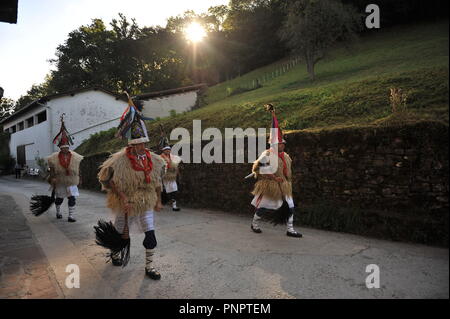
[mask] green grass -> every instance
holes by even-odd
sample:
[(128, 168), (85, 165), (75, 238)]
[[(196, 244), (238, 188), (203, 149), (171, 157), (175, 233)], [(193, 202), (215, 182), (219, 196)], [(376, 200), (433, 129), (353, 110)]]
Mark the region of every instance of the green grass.
[[(317, 130), (353, 126), (387, 125), (404, 121), (434, 120), (448, 122), (448, 21), (442, 23), (396, 28), (379, 32), (361, 39), (349, 50), (338, 47), (332, 51), (326, 59), (318, 63), (316, 67), (317, 81), (311, 82), (308, 78), (304, 64), (300, 63), (288, 72), (264, 84), (261, 88), (228, 97), (229, 88), (244, 86), (254, 79), (272, 71), (285, 61), (280, 61), (251, 72), (241, 77), (217, 85), (207, 90), (205, 100), (207, 105), (194, 111), (159, 120), (148, 124), (150, 136), (154, 136), (150, 144), (155, 144), (159, 135), (158, 125), (162, 123), (168, 132), (175, 127), (184, 127), (191, 131), (193, 119), (202, 119), (202, 128), (215, 127), (222, 129), (226, 127), (269, 127), (270, 115), (263, 110), (263, 105), (270, 102), (275, 104), (281, 127), (287, 130)], [(390, 87), (399, 87), (408, 94), (407, 110), (406, 114), (392, 114), (389, 98)], [(116, 140), (104, 138), (99, 148), (98, 138), (95, 143), (85, 142), (78, 150), (84, 154), (93, 154), (98, 152), (115, 150), (123, 144)]]

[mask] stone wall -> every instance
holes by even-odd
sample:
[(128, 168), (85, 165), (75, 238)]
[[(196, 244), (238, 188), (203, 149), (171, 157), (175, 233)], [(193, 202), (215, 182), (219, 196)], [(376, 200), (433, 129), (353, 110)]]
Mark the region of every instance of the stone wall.
[(107, 159), (110, 154), (108, 153), (101, 153), (95, 155), (89, 156), (84, 158), (80, 165), (81, 180), (82, 180), (81, 188), (99, 191), (101, 190), (101, 186), (97, 178), (97, 174), (99, 170), (100, 165)]
[[(294, 198), (299, 209), (298, 219), (300, 224), (331, 230), (348, 232), (396, 240), (411, 241), (448, 246), (448, 178), (449, 174), (448, 159), (448, 125), (425, 122), (413, 125), (398, 127), (345, 129), (314, 133), (302, 132), (287, 134), (287, 151), (293, 159), (294, 175)], [(253, 210), (249, 203), (253, 197), (250, 193), (254, 183), (253, 179), (243, 180), (251, 172), (251, 164), (203, 164), (184, 164), (182, 169), (179, 199), (180, 205), (221, 210), (252, 215)], [(85, 160), (83, 165), (92, 172), (106, 156), (101, 154)], [(99, 189), (98, 182), (92, 181), (88, 186)]]

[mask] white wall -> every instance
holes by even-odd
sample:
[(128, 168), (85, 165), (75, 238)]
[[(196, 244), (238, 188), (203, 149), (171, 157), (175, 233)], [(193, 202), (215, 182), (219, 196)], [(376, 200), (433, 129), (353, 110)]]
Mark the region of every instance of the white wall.
[[(37, 108), (4, 125), (4, 130), (47, 109), (47, 120), (41, 123), (12, 134), (11, 133), (10, 148), (11, 156), (17, 159), (17, 146), (25, 145), (25, 151), (27, 163), (30, 167), (38, 167), (34, 160), (37, 156), (43, 158), (60, 149), (52, 141), (60, 129), (60, 117), (62, 113), (66, 114), (64, 118), (65, 124), (67, 129), (73, 138), (74, 144), (71, 149), (74, 149), (93, 134), (102, 131), (118, 126), (120, 117), (127, 106), (126, 102), (122, 100), (118, 100), (113, 96), (101, 91), (92, 91), (83, 92), (77, 93), (73, 96), (65, 96), (56, 97), (47, 102), (44, 106)], [(36, 117), (34, 122), (37, 123)]]
[[(11, 134), (10, 149), (12, 157), (17, 158), (17, 146), (26, 145), (25, 149), (27, 164), (31, 167), (37, 167), (34, 160), (37, 156), (43, 158), (58, 150), (57, 146), (51, 142), (59, 131), (61, 114), (66, 113), (64, 118), (67, 129), (74, 139), (73, 150), (93, 134), (118, 126), (120, 117), (126, 108), (127, 104), (124, 100), (118, 100), (113, 96), (103, 92), (92, 90), (78, 93), (72, 96), (68, 95), (60, 96), (50, 100), (43, 106), (35, 109), (4, 125), (6, 129), (35, 115), (35, 123), (37, 123), (36, 115), (46, 109), (47, 113), (47, 121)], [(144, 115), (153, 118), (169, 116), (172, 109), (178, 113), (190, 110), (195, 105), (197, 97), (197, 91), (182, 93), (144, 101)]]
[[(50, 120), (52, 124), (52, 136), (56, 136), (60, 128), (60, 117), (62, 113), (65, 113), (64, 121), (67, 129), (72, 136), (74, 144), (72, 148), (74, 149), (77, 147), (92, 134), (118, 126), (119, 119), (128, 104), (122, 100), (116, 100), (115, 97), (101, 91), (87, 91), (78, 93), (73, 96), (65, 96), (50, 100), (47, 104), (51, 111)], [(53, 148), (54, 151), (58, 150), (56, 144)]]
[(197, 98), (197, 91), (190, 91), (183, 93), (177, 94), (151, 99), (147, 101), (144, 100), (144, 106), (143, 113), (146, 117), (155, 118), (159, 117), (161, 118), (169, 116), (171, 110), (175, 110), (178, 113), (191, 110), (195, 105)]
[(52, 143), (51, 139), (49, 132), (49, 121), (46, 121), (23, 130), (15, 133), (11, 135), (10, 144), (10, 150), (11, 156), (17, 159), (17, 146), (25, 145), (25, 153), (28, 167), (37, 167), (35, 161), (35, 157), (39, 157), (43, 158), (47, 156), (52, 153)]

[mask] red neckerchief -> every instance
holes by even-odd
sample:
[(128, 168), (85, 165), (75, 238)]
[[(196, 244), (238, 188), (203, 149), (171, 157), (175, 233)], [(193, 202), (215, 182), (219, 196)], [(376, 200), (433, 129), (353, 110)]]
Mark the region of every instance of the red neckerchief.
[(283, 164), (283, 172), (284, 176), (288, 177), (287, 172), (287, 166), (284, 155), (284, 152), (278, 152), (278, 157), (282, 160)]
[(60, 151), (58, 154), (59, 162), (62, 167), (66, 170), (66, 176), (70, 176), (70, 172), (69, 167), (72, 155), (70, 151), (66, 154), (65, 154)]
[(145, 182), (148, 183), (151, 181), (150, 174), (152, 170), (152, 164), (151, 155), (149, 151), (145, 149), (146, 159), (142, 160), (142, 164), (140, 164), (136, 157), (131, 151), (132, 147), (127, 147), (126, 150), (126, 154), (131, 163), (132, 167), (135, 171), (143, 171), (145, 175)]
[(163, 153), (161, 155), (166, 162), (167, 164), (167, 169), (171, 168), (170, 167), (171, 160), (170, 153), (168, 156)]

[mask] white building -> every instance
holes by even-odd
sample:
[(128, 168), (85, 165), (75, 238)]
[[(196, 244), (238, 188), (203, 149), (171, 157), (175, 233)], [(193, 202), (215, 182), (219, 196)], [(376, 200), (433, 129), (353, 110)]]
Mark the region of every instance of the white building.
[(197, 100), (202, 91), (206, 89), (206, 84), (200, 84), (191, 86), (143, 94), (138, 95), (135, 97), (143, 102), (143, 115), (150, 118), (161, 118), (169, 116), (171, 112), (181, 113), (186, 111), (190, 111), (197, 104)]
[(60, 149), (51, 142), (60, 130), (60, 116), (65, 113), (64, 119), (66, 127), (73, 139), (74, 144), (72, 149), (74, 149), (93, 134), (117, 126), (120, 118), (126, 106), (126, 100), (104, 89), (95, 87), (76, 90), (44, 97), (34, 101), (2, 121), (3, 129), (11, 133), (10, 144), (10, 153), (21, 165), (25, 164), (31, 167), (37, 167), (35, 158), (43, 158)]
[[(43, 158), (60, 149), (51, 142), (60, 129), (60, 115), (65, 113), (64, 119), (66, 127), (73, 139), (73, 150), (93, 134), (118, 126), (120, 117), (126, 108), (127, 102), (125, 98), (98, 87), (90, 88), (80, 89), (44, 97), (34, 101), (2, 121), (3, 129), (11, 133), (10, 145), (10, 154), (22, 165), (26, 164), (30, 167), (37, 167), (36, 158)], [(171, 111), (178, 113), (189, 111), (196, 105), (199, 92), (207, 87), (203, 84), (198, 85), (138, 95), (134, 97), (144, 102), (143, 115), (150, 118), (165, 117), (170, 115)]]

